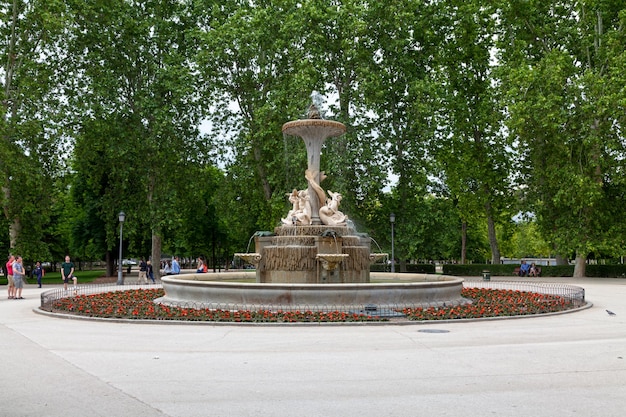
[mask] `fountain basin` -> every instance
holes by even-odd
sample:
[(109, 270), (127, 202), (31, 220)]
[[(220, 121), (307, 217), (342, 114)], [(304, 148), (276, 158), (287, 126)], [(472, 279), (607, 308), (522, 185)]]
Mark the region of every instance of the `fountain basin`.
[(225, 272), (208, 274), (189, 274), (163, 277), (162, 282), (166, 295), (155, 302), (171, 305), (201, 306), (233, 310), (240, 309), (268, 309), (326, 311), (331, 310), (358, 310), (367, 305), (375, 305), (379, 308), (425, 307), (436, 305), (454, 305), (465, 304), (470, 301), (461, 297), (463, 279), (458, 277), (427, 274), (404, 274), (372, 273), (372, 279), (384, 281), (375, 283), (307, 284), (236, 282), (232, 280), (255, 280), (255, 272)]
[(300, 120), (296, 120), (285, 123), (282, 128), (282, 132), (287, 135), (303, 137), (307, 138), (311, 137), (322, 141), (329, 137), (334, 137), (342, 135), (345, 133), (346, 129), (345, 125), (339, 122), (321, 119), (304, 119)]

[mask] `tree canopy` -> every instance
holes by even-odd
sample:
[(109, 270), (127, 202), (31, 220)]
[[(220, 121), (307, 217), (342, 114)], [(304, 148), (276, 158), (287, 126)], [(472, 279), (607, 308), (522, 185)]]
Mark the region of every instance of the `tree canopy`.
[(622, 2), (585, 0), (579, 2), (422, 0), (365, 1), (359, 0), (312, 0), (296, 1), (198, 0), (48, 1), (4, 0), (0, 2), (1, 63), (0, 176), (2, 209), (0, 244), (6, 252), (20, 253), (28, 260), (60, 259), (66, 252), (85, 260), (108, 260), (110, 273), (118, 246), (118, 212), (126, 212), (124, 249), (128, 256), (160, 258), (163, 254), (207, 258), (214, 264), (228, 262), (234, 252), (244, 251), (255, 231), (273, 229), (288, 210), (287, 192), (305, 187), (306, 152), (302, 140), (281, 135), (284, 122), (304, 117), (311, 100), (318, 104), (323, 116), (347, 124), (347, 134), (326, 141), (320, 164), (329, 177), (322, 186), (343, 194), (342, 211), (387, 251), (391, 244), (389, 214), (396, 214), (396, 250), (402, 269), (407, 261), (446, 260), (499, 262), (501, 257), (547, 255), (577, 260), (576, 275), (584, 275), (584, 261), (590, 256), (618, 257), (624, 254), (625, 137), (626, 99), (626, 6)]

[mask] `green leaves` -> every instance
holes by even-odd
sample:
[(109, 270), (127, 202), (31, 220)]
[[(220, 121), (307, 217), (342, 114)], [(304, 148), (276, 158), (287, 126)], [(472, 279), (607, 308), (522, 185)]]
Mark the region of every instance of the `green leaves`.
[[(2, 85), (0, 166), (3, 207), (13, 246), (33, 256), (48, 256), (43, 240), (57, 253), (68, 249), (93, 257), (117, 246), (117, 212), (127, 211), (125, 249), (145, 253), (152, 236), (163, 238), (165, 251), (211, 251), (246, 244), (253, 231), (272, 229), (288, 208), (284, 193), (304, 186), (305, 150), (299, 138), (283, 138), (281, 124), (303, 116), (315, 90), (326, 100), (321, 111), (348, 126), (346, 135), (326, 141), (321, 163), (328, 176), (323, 188), (343, 192), (342, 211), (386, 244), (389, 211), (397, 214), (397, 251), (401, 258), (458, 256), (461, 235), (467, 231), (469, 257), (482, 258), (488, 247), (495, 262), (501, 246), (514, 251), (511, 217), (518, 211), (533, 213), (539, 233), (562, 253), (623, 252), (622, 198), (626, 186), (623, 129), (626, 117), (626, 13), (621, 2), (461, 1), (394, 0), (389, 2), (343, 1), (142, 0), (129, 2), (57, 0), (1, 2)], [(69, 188), (77, 207), (48, 214), (44, 207), (65, 204)], [(202, 235), (211, 235), (209, 247), (188, 230), (202, 229)], [(385, 187), (390, 173), (396, 179), (390, 190)], [(73, 223), (73, 244), (66, 240)], [(64, 224), (57, 230), (51, 222)]]
[[(509, 88), (509, 126), (527, 152), (522, 169), (527, 201), (538, 215), (538, 222), (544, 232), (557, 246), (560, 253), (565, 254), (575, 251), (584, 257), (591, 251), (602, 250), (612, 251), (610, 241), (620, 237), (611, 234), (613, 222), (621, 223), (615, 212), (617, 202), (610, 191), (616, 181), (621, 183), (624, 151), (619, 120), (610, 109), (619, 104), (619, 93), (606, 87), (620, 71), (608, 71), (607, 62), (615, 62), (614, 56), (623, 54), (624, 44), (616, 48), (616, 40), (622, 31), (615, 8), (611, 5), (592, 2), (579, 2), (571, 9), (555, 7), (543, 20), (537, 17), (532, 21), (527, 17), (503, 21), (510, 38), (517, 37), (525, 31), (535, 33), (535, 39), (528, 38), (526, 43), (509, 44), (503, 57), (511, 73), (504, 86)], [(504, 17), (514, 10), (505, 8)]]

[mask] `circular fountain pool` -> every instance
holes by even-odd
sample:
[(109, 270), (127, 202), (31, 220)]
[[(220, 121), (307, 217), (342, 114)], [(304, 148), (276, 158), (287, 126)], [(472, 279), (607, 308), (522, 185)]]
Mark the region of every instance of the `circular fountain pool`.
[(441, 305), (454, 305), (465, 304), (469, 301), (461, 297), (463, 279), (458, 277), (426, 274), (407, 274), (371, 273), (373, 283), (313, 284), (264, 283), (246, 282), (255, 280), (255, 272), (242, 272), (191, 274), (163, 277), (162, 282), (166, 295), (155, 302), (171, 305), (191, 305), (227, 309), (252, 309), (260, 307), (273, 309), (294, 310), (298, 309), (317, 310), (359, 310), (372, 305), (378, 308), (398, 308)]

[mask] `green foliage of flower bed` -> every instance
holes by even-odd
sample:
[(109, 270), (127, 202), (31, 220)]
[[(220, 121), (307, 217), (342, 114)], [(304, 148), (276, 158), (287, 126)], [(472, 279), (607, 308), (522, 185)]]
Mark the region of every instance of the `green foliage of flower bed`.
[[(94, 317), (157, 320), (184, 320), (193, 321), (289, 323), (302, 322), (352, 322), (387, 321), (387, 319), (371, 315), (335, 311), (327, 312), (303, 311), (276, 311), (262, 310), (252, 311), (246, 310), (232, 311), (216, 309), (198, 309), (167, 306), (153, 303), (154, 299), (164, 296), (164, 289), (135, 289), (137, 290), (116, 291), (90, 295), (71, 296), (55, 301), (51, 311)], [(501, 290), (470, 288), (463, 288), (462, 296), (472, 300), (471, 304), (461, 306), (406, 309), (402, 310), (408, 320), (430, 320), (459, 319), (539, 314), (566, 310), (574, 307), (573, 303), (560, 296), (510, 290)]]

